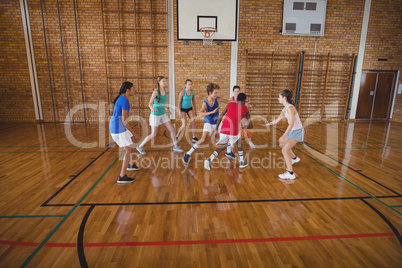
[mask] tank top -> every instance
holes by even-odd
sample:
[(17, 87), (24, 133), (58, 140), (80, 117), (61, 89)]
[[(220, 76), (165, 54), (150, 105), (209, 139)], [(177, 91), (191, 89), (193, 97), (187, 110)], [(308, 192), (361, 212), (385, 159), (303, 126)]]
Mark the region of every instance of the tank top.
[(228, 104), (227, 111), (224, 121), (223, 121), (220, 133), (224, 134), (229, 135), (235, 136), (239, 134), (239, 124), (241, 120), (245, 115), (248, 109), (247, 109), (245, 105), (241, 105), (233, 102)]
[[(219, 110), (212, 114), (208, 115), (204, 117), (204, 122), (206, 123), (213, 124), (211, 125), (217, 124), (217, 121), (219, 117)], [(205, 99), (203, 102), (205, 103), (207, 108), (207, 112), (210, 112), (214, 110), (218, 107), (219, 107), (219, 103), (217, 99), (216, 98), (213, 106), (211, 106), (209, 105), (207, 100)]]
[[(160, 116), (165, 114), (165, 105), (167, 100), (167, 96), (166, 89), (164, 89), (165, 93), (165, 95), (161, 95), (157, 94), (159, 95), (155, 97), (154, 102), (153, 109), (159, 111), (157, 112), (151, 112), (152, 115)], [(158, 101), (159, 96), (160, 96), (160, 100), (158, 103)], [(157, 90), (156, 88), (155, 90)]]
[[(294, 116), (294, 125), (292, 129), (293, 130), (295, 130), (303, 128), (300, 118), (298, 113), (297, 112)], [(284, 111), (284, 115), (286, 118), (289, 124), (289, 116), (287, 111), (289, 106), (293, 106), (294, 105), (290, 104), (283, 109)]]
[(192, 106), (191, 102), (193, 98), (193, 93), (191, 89), (191, 93), (190, 96), (188, 96), (185, 89), (183, 89), (184, 93), (181, 105), (182, 110), (183, 109), (188, 109), (192, 107)]

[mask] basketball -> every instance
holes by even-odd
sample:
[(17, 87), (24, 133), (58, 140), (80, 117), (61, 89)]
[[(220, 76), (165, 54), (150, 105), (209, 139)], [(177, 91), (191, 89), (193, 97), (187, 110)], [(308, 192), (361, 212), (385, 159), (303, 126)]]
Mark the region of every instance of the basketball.
[(253, 129), (246, 129), (242, 128), (241, 131), (241, 136), (244, 138), (251, 138), (253, 134)]

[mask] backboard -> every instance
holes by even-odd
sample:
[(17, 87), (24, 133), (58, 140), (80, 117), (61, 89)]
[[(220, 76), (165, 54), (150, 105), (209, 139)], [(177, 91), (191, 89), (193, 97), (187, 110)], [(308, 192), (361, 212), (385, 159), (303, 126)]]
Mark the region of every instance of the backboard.
[(237, 41), (237, 24), (238, 4), (238, 0), (177, 0), (177, 36), (178, 40), (199, 41), (203, 41), (203, 37), (200, 31), (200, 28), (207, 27), (212, 27), (217, 28), (213, 38), (214, 41)]

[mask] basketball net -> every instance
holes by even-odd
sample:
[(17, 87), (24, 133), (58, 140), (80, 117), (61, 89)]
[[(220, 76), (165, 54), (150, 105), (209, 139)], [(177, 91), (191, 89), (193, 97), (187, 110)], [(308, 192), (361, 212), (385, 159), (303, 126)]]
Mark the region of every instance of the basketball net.
[(203, 36), (203, 45), (213, 45), (213, 39), (212, 37), (216, 31), (216, 28), (212, 27), (202, 27), (204, 28), (200, 28), (200, 31)]

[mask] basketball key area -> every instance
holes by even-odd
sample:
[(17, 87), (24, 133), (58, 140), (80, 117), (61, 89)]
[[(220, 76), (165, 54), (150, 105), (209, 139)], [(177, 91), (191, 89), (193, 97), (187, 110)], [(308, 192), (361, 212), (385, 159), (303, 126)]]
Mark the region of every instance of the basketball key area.
[[(400, 261), (401, 199), (396, 159), (401, 156), (400, 126), (386, 123), (317, 123), (307, 127), (305, 143), (296, 146), (294, 152), (302, 160), (293, 167), (298, 176), (295, 180), (280, 181), (276, 176), (283, 168), (283, 159), (279, 147), (275, 142), (285, 128), (284, 124), (265, 132), (254, 131), (253, 140), (258, 147), (252, 151), (244, 144), (246, 157), (250, 167), (238, 169), (238, 161), (229, 159), (222, 155), (215, 159), (211, 171), (203, 170), (202, 161), (214, 150), (212, 141), (195, 155), (186, 167), (181, 161), (182, 153), (172, 153), (169, 139), (163, 129), (155, 142), (160, 148), (149, 147), (145, 156), (133, 155), (141, 170), (132, 172), (136, 180), (133, 184), (118, 185), (114, 179), (120, 165), (118, 147), (79, 148), (71, 145), (66, 137), (55, 139), (54, 135), (61, 131), (58, 125), (45, 125), (38, 129), (36, 125), (12, 126), (2, 131), (2, 161), (7, 163), (1, 184), (2, 189), (8, 189), (2, 196), (2, 225), (4, 230), (1, 242), (4, 254), (3, 262), (21, 265), (25, 261), (31, 266), (61, 265), (94, 266), (115, 262), (119, 265), (151, 267), (180, 264), (186, 266), (225, 266), (233, 264), (238, 267), (247, 266), (287, 265), (314, 266), (352, 264), (397, 266)], [(72, 132), (78, 140), (88, 142), (98, 140), (96, 126), (75, 127)], [(13, 165), (23, 168), (27, 177), (23, 184), (11, 183), (19, 172)], [(6, 131), (13, 131), (19, 144), (14, 146)], [(187, 150), (191, 145), (182, 138), (179, 144)], [(385, 128), (389, 132), (381, 137)]]

